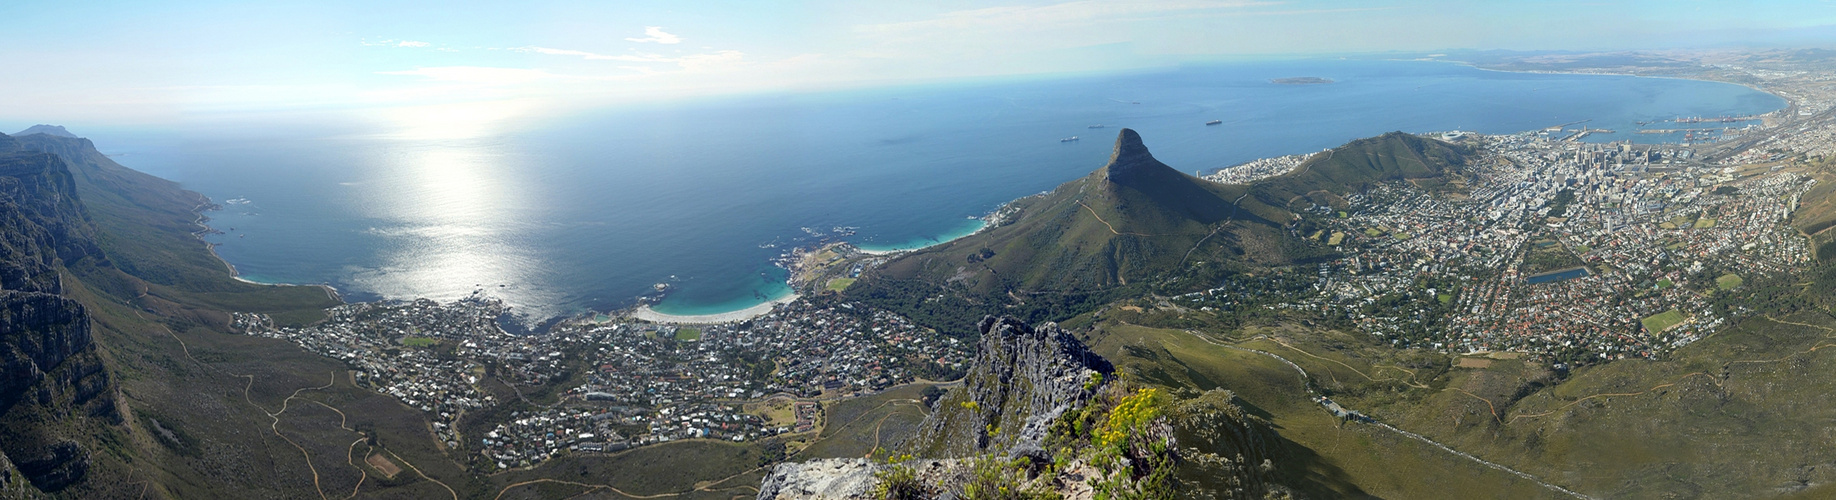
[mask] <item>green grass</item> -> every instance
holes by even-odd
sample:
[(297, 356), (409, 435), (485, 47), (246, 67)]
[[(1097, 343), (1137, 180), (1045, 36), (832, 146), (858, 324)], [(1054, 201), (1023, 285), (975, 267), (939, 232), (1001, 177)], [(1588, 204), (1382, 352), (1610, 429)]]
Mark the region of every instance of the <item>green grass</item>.
[(1702, 218), (1695, 222), (1693, 227), (1697, 229), (1710, 228), (1714, 228), (1718, 220), (1711, 218)]
[(1376, 228), (1368, 228), (1364, 230), (1364, 235), (1371, 237), (1377, 237), (1381, 236), (1385, 234), (1384, 232)]
[(685, 327), (677, 330), (674, 338), (679, 341), (696, 341), (700, 339), (702, 335), (702, 331), (698, 328), (689, 327)]
[[(1266, 444), (1274, 458), (1278, 481), (1313, 498), (1547, 498), (1553, 493), (1523, 480), (1384, 429), (1370, 425), (1344, 424), (1308, 399), (1311, 395), (1295, 369), (1271, 357), (1214, 345), (1181, 330), (1158, 329), (1104, 322), (1091, 336), (1093, 349), (1113, 362), (1128, 376), (1150, 384), (1198, 389), (1223, 388), (1234, 392), (1247, 412), (1268, 419), (1281, 440)], [(1309, 370), (1316, 383), (1332, 385), (1337, 381), (1363, 380), (1356, 373), (1340, 365), (1286, 352), (1280, 353)], [(1373, 369), (1369, 363), (1317, 349), (1320, 355), (1348, 363), (1369, 374)], [(1283, 328), (1234, 333), (1245, 338), (1258, 333), (1283, 336), (1306, 335), (1302, 331)], [(1347, 335), (1333, 340), (1341, 346), (1369, 345), (1368, 339)], [(1265, 340), (1246, 347), (1272, 352), (1286, 348)], [(1433, 377), (1434, 370), (1418, 369), (1424, 376)], [(1399, 373), (1387, 368), (1380, 375)], [(1386, 387), (1381, 394), (1396, 394)]]
[(1684, 315), (1676, 309), (1672, 309), (1641, 319), (1641, 322), (1648, 332), (1654, 334), (1662, 332), (1672, 327), (1685, 321)]
[(824, 426), (817, 440), (796, 456), (795, 461), (822, 458), (851, 458), (865, 456), (879, 448), (881, 457), (908, 436), (912, 435), (927, 414), (927, 409), (915, 401), (920, 399), (925, 385), (912, 384), (893, 388), (879, 394), (847, 399), (826, 406)]
[(411, 347), (430, 347), (439, 343), (437, 339), (425, 337), (408, 337), (402, 340), (403, 345)]
[(1342, 243), (1346, 235), (1345, 233), (1338, 231), (1331, 232), (1331, 234), (1327, 243), (1332, 246), (1337, 246)]
[(1666, 289), (1671, 288), (1675, 283), (1668, 279), (1660, 279), (1656, 284), (1657, 289)]
[(856, 281), (856, 278), (834, 278), (827, 283), (825, 288), (830, 291), (836, 291), (838, 292), (846, 289)]
[[(1743, 496), (1791, 482), (1793, 464), (1836, 461), (1836, 450), (1801, 437), (1822, 432), (1826, 419), (1836, 416), (1836, 406), (1822, 396), (1836, 388), (1828, 373), (1836, 367), (1836, 351), (1817, 347), (1830, 345), (1830, 316), (1811, 312), (1774, 321), (1756, 318), (1680, 349), (1660, 361), (1624, 360), (1580, 369), (1551, 387), (1532, 372), (1508, 376), (1473, 371), (1471, 378), (1457, 377), (1448, 384), (1492, 399), (1503, 413), (1504, 424), (1490, 420), (1487, 403), (1459, 393), (1443, 392), (1426, 401), (1395, 405), (1410, 416), (1403, 424), (1458, 448), (1599, 498), (1725, 498)], [(1677, 466), (1696, 472), (1676, 475)], [(1480, 418), (1454, 418), (1477, 413)]]
[(1717, 287), (1722, 290), (1730, 290), (1740, 287), (1744, 282), (1743, 278), (1735, 274), (1729, 273), (1716, 278)]
[(528, 481), (550, 478), (593, 484), (607, 484), (633, 495), (661, 495), (684, 493), (673, 498), (731, 498), (737, 495), (749, 498), (757, 493), (744, 487), (757, 485), (736, 481), (723, 482), (718, 485), (727, 491), (694, 493), (697, 484), (755, 472), (761, 465), (762, 451), (757, 443), (736, 443), (707, 440), (684, 440), (641, 447), (613, 454), (565, 454), (531, 470), (516, 470), (485, 478), (486, 483), (473, 498), (497, 498), (498, 492), (504, 492), (503, 498), (564, 498), (584, 492), (582, 488), (551, 491), (541, 490), (541, 482), (504, 490), (507, 486)]

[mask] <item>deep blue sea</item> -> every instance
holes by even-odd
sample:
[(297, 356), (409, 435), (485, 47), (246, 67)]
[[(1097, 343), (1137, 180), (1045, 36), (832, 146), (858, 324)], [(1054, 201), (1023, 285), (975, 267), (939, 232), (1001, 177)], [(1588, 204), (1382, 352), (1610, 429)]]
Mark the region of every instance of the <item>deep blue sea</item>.
[[(632, 105), (553, 118), (512, 133), (457, 140), (416, 140), (371, 133), (356, 123), (147, 130), (80, 130), (125, 165), (170, 178), (223, 204), (212, 216), (218, 253), (252, 281), (332, 284), (351, 298), (455, 298), (482, 288), (505, 299), (533, 319), (628, 306), (659, 282), (674, 287), (656, 308), (666, 313), (699, 314), (740, 309), (788, 293), (784, 272), (769, 261), (787, 249), (856, 228), (846, 239), (868, 248), (914, 248), (974, 230), (978, 217), (1015, 198), (1047, 190), (1103, 165), (1118, 127), (1136, 128), (1159, 160), (1187, 172), (1215, 169), (1262, 157), (1311, 152), (1391, 130), (1511, 133), (1578, 121), (1620, 133), (1591, 137), (1592, 141), (1677, 139), (1632, 133), (1634, 122), (1686, 116), (1750, 115), (1782, 108), (1782, 99), (1740, 86), (1674, 79), (1506, 73), (1433, 62), (1318, 60), (1221, 64), (1125, 74), (1022, 79), (811, 93), (786, 93)], [(1271, 78), (1329, 77), (1335, 84), (1278, 85)]]

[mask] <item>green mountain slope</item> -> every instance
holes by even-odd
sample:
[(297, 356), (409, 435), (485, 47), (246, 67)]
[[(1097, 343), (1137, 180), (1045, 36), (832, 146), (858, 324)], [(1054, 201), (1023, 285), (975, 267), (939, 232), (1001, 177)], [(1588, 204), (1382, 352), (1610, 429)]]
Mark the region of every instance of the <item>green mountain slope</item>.
[(903, 256), (874, 271), (847, 292), (851, 296), (913, 316), (941, 330), (967, 334), (982, 314), (1011, 314), (1032, 322), (1064, 319), (1115, 298), (1157, 291), (1180, 292), (1213, 286), (1220, 277), (1261, 267), (1288, 265), (1330, 255), (1330, 250), (1291, 236), (1296, 209), (1342, 203), (1341, 197), (1384, 181), (1437, 178), (1466, 163), (1466, 151), (1445, 143), (1400, 133), (1362, 139), (1314, 156), (1293, 172), (1247, 185), (1222, 185), (1185, 175), (1153, 158), (1135, 130), (1122, 129), (1109, 163), (1086, 176), (1061, 185), (1047, 194), (1019, 200), (1005, 210), (1012, 213), (991, 230)]
[[(1050, 194), (1025, 206), (1015, 222), (889, 264), (882, 274), (895, 278), (929, 275), (963, 283), (970, 290), (980, 292), (1029, 292), (1084, 291), (1113, 287), (1175, 268), (1194, 245), (1227, 220), (1268, 227), (1270, 221), (1241, 217), (1230, 202), (1242, 189), (1213, 184), (1180, 173), (1153, 158), (1135, 131), (1122, 129), (1109, 164), (1083, 178), (1061, 185)], [(937, 276), (941, 264), (950, 275)]]
[[(192, 233), (202, 197), (168, 182), (115, 165), (84, 140), (37, 134), (19, 138), (0, 135), (0, 497), (34, 497), (47, 493), (74, 498), (287, 496), (312, 483), (312, 470), (290, 440), (325, 449), (317, 456), (334, 457), (329, 448), (345, 445), (357, 436), (349, 432), (320, 439), (305, 428), (346, 425), (341, 420), (296, 421), (278, 431), (269, 410), (299, 389), (320, 386), (343, 367), (282, 342), (228, 335), (229, 311), (266, 309), (278, 313), (314, 311), (337, 302), (334, 297), (315, 287), (271, 287), (238, 282)], [(348, 421), (355, 424), (379, 417), (406, 423), (421, 420), (419, 413), (397, 406), (373, 409)], [(334, 385), (319, 393), (354, 399), (368, 392)], [(414, 433), (395, 435), (403, 454), (411, 455)]]
[(14, 137), (21, 149), (51, 153), (66, 162), (76, 190), (98, 230), (94, 239), (112, 266), (76, 266), (71, 269), (95, 286), (129, 297), (152, 295), (174, 303), (190, 303), (214, 309), (270, 313), (288, 323), (315, 320), (322, 309), (338, 303), (320, 287), (258, 285), (234, 280), (232, 271), (195, 235), (204, 219), (198, 211), (211, 205), (208, 199), (173, 182), (121, 166), (95, 149), (89, 139), (42, 134)]

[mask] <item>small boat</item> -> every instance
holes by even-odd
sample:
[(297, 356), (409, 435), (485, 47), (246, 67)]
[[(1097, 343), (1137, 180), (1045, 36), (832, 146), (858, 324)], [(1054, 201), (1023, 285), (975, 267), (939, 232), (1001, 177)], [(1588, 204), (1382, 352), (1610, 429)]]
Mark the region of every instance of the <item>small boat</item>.
[(1204, 123), (1206, 124), (1204, 125), (1210, 126), (1214, 125), (1218, 125), (1222, 123), (1221, 120), (1212, 120)]
[(1080, 140), (1077, 136), (1071, 136), (1073, 137), (1064, 138), (1059, 141), (1062, 143), (1076, 142)]

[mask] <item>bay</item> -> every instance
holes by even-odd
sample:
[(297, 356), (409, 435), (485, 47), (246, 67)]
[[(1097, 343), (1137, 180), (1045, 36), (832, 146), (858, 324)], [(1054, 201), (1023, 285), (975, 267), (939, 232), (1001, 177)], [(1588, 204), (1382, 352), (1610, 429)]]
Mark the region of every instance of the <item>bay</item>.
[[(870, 249), (916, 248), (973, 231), (979, 217), (1009, 200), (1049, 189), (1102, 166), (1119, 127), (1135, 128), (1160, 160), (1186, 172), (1207, 171), (1259, 158), (1315, 151), (1392, 130), (1512, 133), (1585, 120), (1586, 127), (1618, 130), (1586, 140), (1647, 142), (1672, 138), (1632, 133), (1640, 122), (1687, 116), (1751, 115), (1781, 109), (1784, 100), (1749, 88), (1713, 82), (1619, 76), (1505, 73), (1437, 62), (1310, 60), (1199, 65), (1136, 73), (1002, 79), (840, 91), (766, 94), (637, 104), (554, 117), (516, 131), (461, 139), (415, 139), (391, 135), (361, 123), (321, 122), (225, 127), (81, 130), (124, 164), (177, 181), (218, 201), (208, 242), (247, 279), (265, 282), (331, 284), (351, 298), (455, 298), (481, 290), (505, 299), (529, 319), (627, 307), (659, 282), (672, 287), (657, 309), (670, 314), (705, 314), (740, 309), (790, 293), (774, 256), (822, 238), (842, 238)], [(1331, 79), (1329, 84), (1283, 85), (1272, 79), (1307, 76)]]

